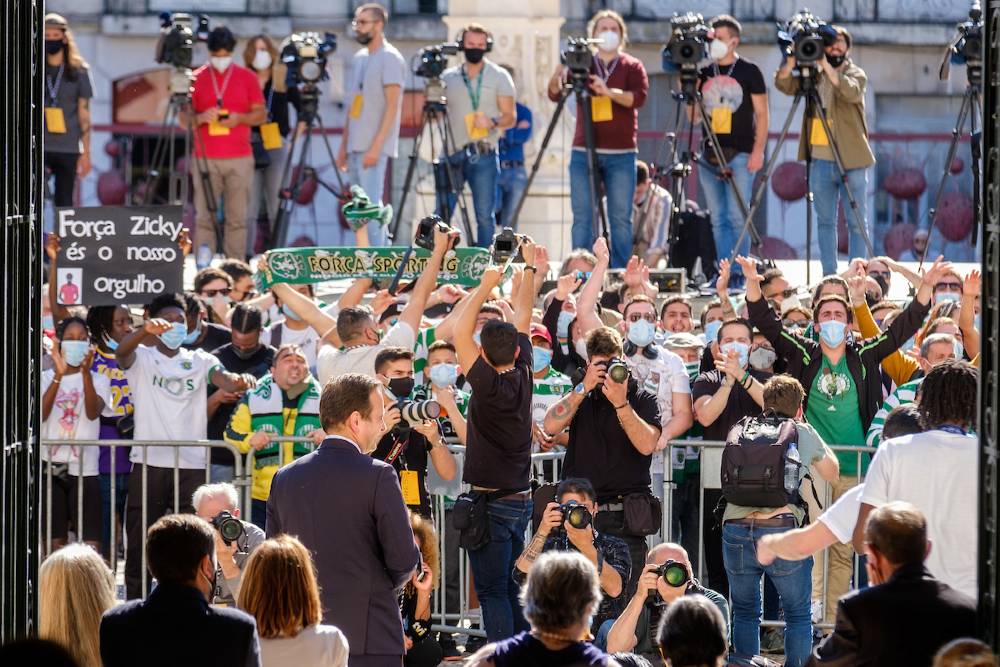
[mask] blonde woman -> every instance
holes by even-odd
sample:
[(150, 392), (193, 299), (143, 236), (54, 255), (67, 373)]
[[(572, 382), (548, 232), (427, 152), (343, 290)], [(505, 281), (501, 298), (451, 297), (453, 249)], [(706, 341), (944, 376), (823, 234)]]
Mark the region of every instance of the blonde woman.
[(103, 613), (114, 605), (114, 579), (111, 571), (95, 550), (89, 546), (77, 543), (69, 545), (53, 553), (42, 563), (39, 573), (39, 637), (59, 643), (69, 651), (81, 667), (100, 667), (99, 628)]
[(431, 595), (438, 582), (440, 572), (437, 536), (430, 521), (415, 513), (410, 513), (410, 522), (414, 537), (414, 541), (421, 553), (421, 565), (404, 587), (400, 603), (405, 635), (404, 642), (406, 649), (404, 660), (404, 667), (435, 667), (443, 660), (443, 649), (430, 631), (431, 619)]
[(239, 594), (239, 606), (256, 618), (261, 648), (261, 663), (263, 667), (292, 665), (316, 667), (346, 667), (349, 655), (347, 639), (339, 629), (331, 625), (320, 625), (322, 611), (315, 571), (309, 552), (299, 540), (286, 534), (259, 544), (246, 564)]

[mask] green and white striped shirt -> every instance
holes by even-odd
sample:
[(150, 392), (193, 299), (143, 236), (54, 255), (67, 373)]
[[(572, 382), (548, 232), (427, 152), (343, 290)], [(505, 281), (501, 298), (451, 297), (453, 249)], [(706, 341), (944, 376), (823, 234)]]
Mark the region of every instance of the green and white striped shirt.
[(866, 445), (870, 447), (878, 447), (881, 440), (885, 421), (888, 415), (894, 408), (915, 402), (916, 395), (923, 378), (918, 379), (901, 385), (885, 400), (882, 406), (873, 419), (866, 437)]
[[(547, 374), (541, 379), (533, 378), (533, 392), (531, 404), (531, 412), (532, 420), (536, 423), (543, 422), (547, 410), (573, 388), (570, 378), (549, 366)], [(533, 444), (533, 451), (538, 451), (537, 444)]]
[(417, 385), (424, 383), (423, 373), (428, 363), (428, 349), (432, 343), (436, 342), (436, 326), (421, 329), (416, 336), (416, 342), (414, 348), (414, 378)]

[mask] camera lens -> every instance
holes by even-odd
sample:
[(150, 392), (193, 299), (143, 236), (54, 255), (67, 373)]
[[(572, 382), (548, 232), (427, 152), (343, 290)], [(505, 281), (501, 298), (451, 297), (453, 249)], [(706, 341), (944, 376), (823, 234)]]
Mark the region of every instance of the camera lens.
[(573, 505), (566, 513), (566, 519), (573, 528), (582, 529), (590, 525), (592, 518), (591, 514), (587, 508), (581, 505)]
[(689, 579), (687, 569), (683, 564), (676, 562), (668, 562), (663, 567), (662, 576), (666, 583), (672, 587), (680, 587), (687, 583)]
[(310, 82), (315, 82), (319, 80), (322, 73), (322, 69), (316, 61), (309, 60), (302, 63), (300, 70), (300, 75), (303, 81)]

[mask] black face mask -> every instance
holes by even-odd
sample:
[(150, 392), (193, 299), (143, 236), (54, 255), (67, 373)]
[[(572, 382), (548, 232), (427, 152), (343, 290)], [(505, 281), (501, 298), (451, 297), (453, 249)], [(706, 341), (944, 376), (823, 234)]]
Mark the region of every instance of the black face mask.
[(54, 55), (58, 53), (62, 50), (64, 46), (64, 42), (61, 40), (45, 40), (45, 47), (46, 53), (50, 55)]
[(471, 64), (477, 64), (483, 60), (485, 53), (485, 49), (477, 48), (465, 48), (464, 50), (465, 60)]
[(365, 33), (355, 33), (355, 39), (359, 44), (364, 45), (368, 44), (372, 41), (373, 37), (371, 34)]
[(882, 294), (884, 297), (888, 295), (889, 289), (889, 281), (882, 276), (878, 276), (873, 278), (879, 285), (882, 291)]
[(399, 398), (406, 398), (413, 390), (415, 383), (414, 379), (410, 377), (403, 377), (401, 378), (393, 378), (389, 380), (388, 387), (395, 397)]
[(826, 58), (828, 62), (832, 67), (837, 68), (841, 66), (846, 59), (846, 55), (840, 55), (836, 56), (827, 54)]
[(247, 360), (254, 356), (259, 350), (261, 346), (260, 343), (252, 348), (248, 349), (240, 348), (233, 345), (233, 350), (236, 356), (243, 360)]

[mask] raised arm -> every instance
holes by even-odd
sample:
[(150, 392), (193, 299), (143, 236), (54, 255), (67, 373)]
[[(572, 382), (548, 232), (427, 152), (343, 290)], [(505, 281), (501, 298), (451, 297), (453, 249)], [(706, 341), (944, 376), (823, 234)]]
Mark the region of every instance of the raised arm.
[(491, 266), (484, 272), (478, 289), (467, 299), (462, 312), (455, 326), (455, 336), (454, 341), (460, 365), (465, 372), (469, 372), (479, 355), (478, 347), (473, 339), (478, 314), (481, 307), (489, 297), (493, 289), (500, 283), (502, 276), (500, 267)]
[(577, 302), (577, 321), (581, 334), (583, 335), (603, 325), (597, 313), (597, 306), (603, 287), (605, 274), (610, 262), (610, 255), (607, 242), (603, 237), (598, 237), (592, 249), (598, 261), (583, 287)]
[(519, 291), (517, 292), (514, 311), (514, 323), (519, 333), (528, 335), (530, 326), (534, 300), (537, 293), (536, 286), (545, 276), (539, 276), (535, 263), (537, 247), (532, 241), (527, 241), (520, 245), (525, 262), (524, 271)]
[(341, 342), (336, 332), (336, 320), (318, 307), (311, 298), (293, 289), (288, 284), (278, 283), (270, 287), (275, 296), (285, 303), (322, 338), (323, 342), (335, 346), (340, 348)]
[(53, 318), (53, 323), (57, 324), (62, 320), (70, 316), (70, 310), (58, 302), (57, 267), (57, 263), (60, 240), (58, 236), (54, 233), (50, 233), (46, 241), (46, 253), (49, 259), (48, 293), (49, 305)]
[(980, 297), (982, 279), (980, 271), (974, 269), (965, 278), (958, 323), (963, 335), (963, 346), (970, 359), (974, 359), (980, 352), (980, 333), (975, 326), (975, 309), (976, 299)]
[(127, 369), (131, 367), (135, 361), (135, 351), (142, 342), (148, 338), (151, 342), (157, 336), (172, 328), (172, 323), (163, 319), (155, 318), (145, 322), (141, 328), (135, 330), (121, 341), (115, 353), (117, 363), (120, 368)]
[(429, 296), (434, 289), (444, 257), (450, 246), (452, 239), (457, 237), (457, 231), (444, 232), (435, 227), (434, 236), (434, 248), (425, 269), (421, 274), (412, 292), (409, 302), (400, 314), (399, 321), (407, 323), (415, 334), (420, 328), (420, 324), (426, 305)]

